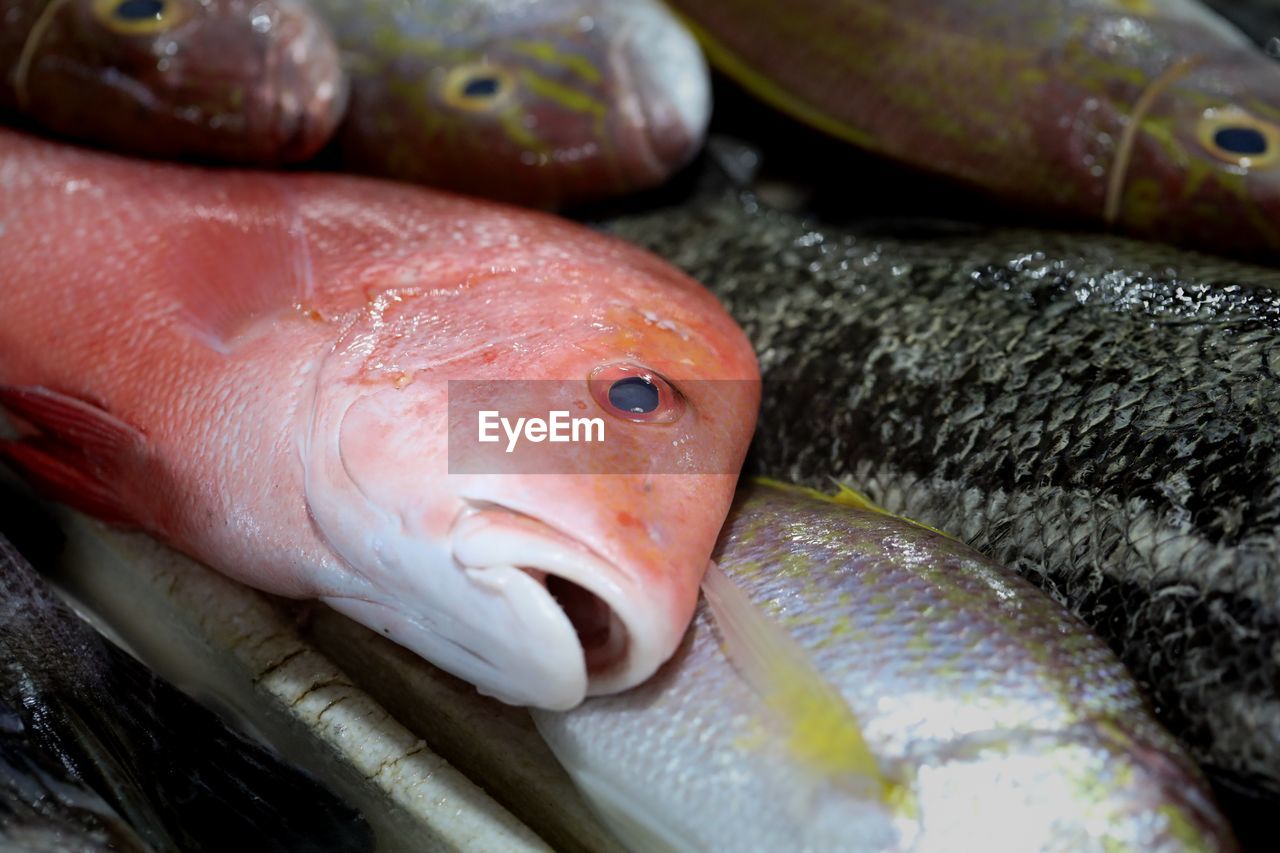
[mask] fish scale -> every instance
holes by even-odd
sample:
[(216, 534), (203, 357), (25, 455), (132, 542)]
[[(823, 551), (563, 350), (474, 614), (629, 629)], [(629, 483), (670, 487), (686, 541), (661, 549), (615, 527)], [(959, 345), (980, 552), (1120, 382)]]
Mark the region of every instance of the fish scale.
[[(987, 850), (1234, 849), (1195, 769), (1147, 711), (1144, 698), (1113, 653), (1079, 622), (1025, 581), (948, 536), (879, 512), (849, 505), (848, 494), (831, 499), (759, 482), (743, 485), (717, 548), (707, 598), (681, 648), (653, 679), (627, 693), (592, 699), (568, 713), (534, 712), (535, 722), (579, 786), (632, 850), (955, 850), (957, 837), (980, 835)], [(749, 643), (737, 644), (750, 617), (716, 603), (725, 590), (715, 579), (720, 574), (744, 598), (746, 613), (764, 611), (802, 651), (780, 671), (768, 663), (771, 628), (757, 626)], [(831, 728), (829, 717), (811, 714), (831, 688), (859, 737)], [(868, 775), (896, 793), (869, 797)], [(823, 687), (790, 676), (810, 666)], [(778, 728), (788, 713), (797, 713), (795, 729)], [(848, 757), (859, 750), (869, 753), (869, 765)], [(756, 680), (753, 667), (774, 674)]]
[(837, 225), (769, 208), (750, 195), (704, 188), (686, 207), (608, 220), (608, 229), (658, 252), (710, 285), (744, 327), (757, 347), (766, 384), (760, 426), (748, 470), (826, 488), (834, 478), (862, 491), (888, 509), (948, 531), (1027, 576), (1083, 617), (1116, 649), (1153, 697), (1160, 717), (1219, 778), (1266, 797), (1280, 796), (1280, 420), (1280, 387), (1274, 380), (1280, 352), (1280, 279), (1270, 270), (1109, 237), (913, 221)]

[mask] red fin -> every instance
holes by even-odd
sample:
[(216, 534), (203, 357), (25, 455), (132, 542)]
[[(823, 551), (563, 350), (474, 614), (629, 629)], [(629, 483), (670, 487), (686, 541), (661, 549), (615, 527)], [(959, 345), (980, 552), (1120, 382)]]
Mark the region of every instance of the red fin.
[(109, 523), (132, 527), (136, 523), (122, 508), (122, 503), (114, 492), (105, 483), (85, 474), (78, 468), (40, 449), (35, 443), (27, 441), (0, 441), (0, 456), (26, 477), (38, 491), (50, 498), (66, 504)]
[(39, 386), (0, 386), (0, 407), (35, 427), (42, 434), (74, 448), (77, 453), (91, 458), (106, 460), (137, 449), (144, 440), (141, 432), (95, 405)]
[(141, 432), (93, 404), (41, 387), (0, 386), (0, 406), (38, 431), (38, 435), (19, 441), (0, 441), (0, 455), (19, 469), (43, 492), (54, 498), (109, 522), (127, 524), (133, 521), (125, 508), (126, 502), (115, 487), (122, 463), (134, 460), (142, 450), (144, 437)]

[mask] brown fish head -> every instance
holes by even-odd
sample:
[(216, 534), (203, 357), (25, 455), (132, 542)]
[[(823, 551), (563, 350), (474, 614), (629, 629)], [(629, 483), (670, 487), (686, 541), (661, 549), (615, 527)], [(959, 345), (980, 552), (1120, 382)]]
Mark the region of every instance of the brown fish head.
[(1280, 65), (1258, 53), (1226, 61), (1194, 56), (1166, 73), (1177, 79), (1156, 95), (1135, 119), (1133, 147), (1127, 161), (1117, 161), (1114, 220), (1125, 229), (1176, 241), (1272, 257), (1280, 250)]
[(32, 59), (19, 94), (29, 112), (53, 130), (135, 153), (253, 162), (282, 162), (304, 159), (317, 151), (333, 132), (345, 106), (347, 87), (332, 37), (309, 6), (293, 0), (53, 0), (47, 20), (32, 29)]
[(361, 168), (463, 192), (544, 207), (555, 207), (655, 186), (692, 158), (701, 145), (710, 113), (708, 68), (695, 41), (666, 10), (654, 2), (603, 4), (575, 2), (525, 3), (486, 13), (485, 18), (433, 22), (428, 36), (414, 31), (379, 35), (380, 62), (356, 76), (352, 117), (343, 134), (347, 160)]

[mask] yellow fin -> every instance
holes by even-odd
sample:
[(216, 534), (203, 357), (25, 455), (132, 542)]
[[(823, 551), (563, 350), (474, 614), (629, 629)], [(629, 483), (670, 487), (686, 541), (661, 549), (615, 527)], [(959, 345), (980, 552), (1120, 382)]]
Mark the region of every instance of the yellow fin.
[(761, 485), (795, 494), (799, 494), (825, 501), (882, 514), (911, 524), (952, 539), (956, 538), (945, 532), (929, 525), (906, 516), (890, 512), (873, 501), (869, 497), (847, 485), (832, 479), (837, 488), (836, 494), (828, 494), (814, 488), (787, 483), (770, 478), (757, 476), (751, 479)]
[(735, 668), (771, 711), (773, 722), (783, 730), (787, 751), (798, 762), (820, 774), (887, 803), (901, 800), (899, 786), (885, 777), (863, 736), (858, 720), (838, 690), (822, 676), (803, 647), (754, 603), (714, 562), (705, 574), (702, 588), (725, 643), (726, 653)]

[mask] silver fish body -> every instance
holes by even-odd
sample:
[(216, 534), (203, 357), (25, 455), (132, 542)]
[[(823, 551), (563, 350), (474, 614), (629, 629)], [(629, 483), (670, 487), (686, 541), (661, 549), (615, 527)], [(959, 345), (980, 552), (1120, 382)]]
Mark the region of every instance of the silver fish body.
[(764, 390), (760, 422), (747, 470), (824, 489), (838, 479), (891, 510), (947, 531), (1030, 579), (1075, 611), (1117, 651), (1153, 700), (1158, 715), (1215, 780), (1263, 802), (1280, 802), (1280, 382), (1280, 276), (1273, 271), (1118, 238), (909, 220), (845, 225), (770, 209), (753, 196), (711, 189), (680, 208), (612, 219), (610, 230), (660, 253), (710, 286), (742, 325), (760, 353)]
[(1083, 624), (1030, 584), (949, 537), (890, 515), (756, 483), (742, 490), (716, 553), (721, 569), (795, 638), (848, 704), (883, 772), (903, 792), (889, 804), (813, 772), (799, 753), (841, 748), (837, 743), (784, 744), (771, 735), (760, 700), (721, 651), (719, 628), (704, 603), (683, 646), (653, 680), (628, 693), (593, 699), (569, 713), (535, 712), (535, 722), (580, 787), (633, 849), (726, 850), (955, 850), (967, 839), (987, 850), (1230, 849), (1233, 843), (1197, 771), (1148, 712), (1139, 690), (1115, 656)]

